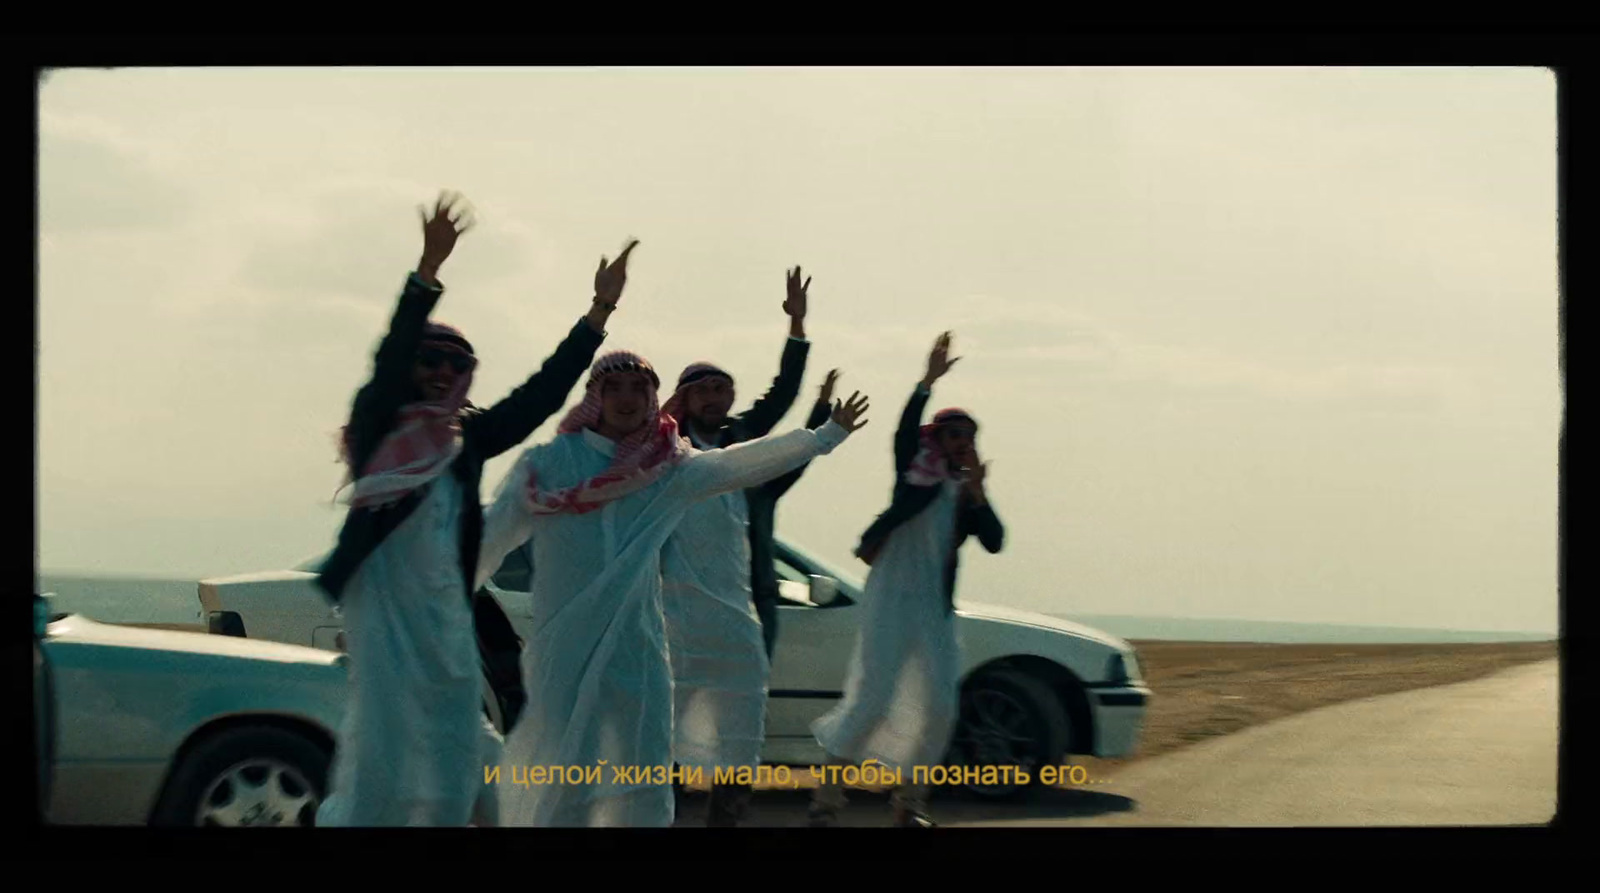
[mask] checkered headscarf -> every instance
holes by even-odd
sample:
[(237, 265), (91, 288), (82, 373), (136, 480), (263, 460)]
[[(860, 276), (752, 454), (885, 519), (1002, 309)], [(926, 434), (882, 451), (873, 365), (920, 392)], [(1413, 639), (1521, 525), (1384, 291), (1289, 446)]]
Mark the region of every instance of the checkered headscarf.
[[(392, 504), (442, 474), (458, 456), (462, 447), (460, 412), (469, 405), (466, 395), (472, 383), (473, 370), (458, 375), (454, 389), (440, 401), (415, 401), (399, 408), (392, 428), (359, 472), (352, 467), (350, 432), (347, 425), (341, 432), (342, 457), (347, 467), (346, 487), (353, 482), (354, 488), (348, 502), (353, 507), (374, 507)], [(445, 324), (430, 322), (425, 326), (421, 346), (447, 350), (473, 356), (471, 346), (456, 328)]]
[(600, 424), (602, 408), (601, 392), (604, 381), (611, 375), (633, 373), (646, 375), (652, 384), (646, 420), (635, 431), (618, 441), (612, 461), (605, 471), (581, 483), (555, 491), (541, 489), (535, 474), (529, 468), (524, 493), (528, 508), (536, 514), (585, 513), (602, 507), (608, 502), (648, 486), (687, 455), (688, 447), (680, 436), (676, 419), (661, 410), (657, 402), (658, 376), (647, 360), (631, 351), (615, 351), (599, 357), (593, 365), (583, 401), (563, 418), (558, 429), (559, 434), (577, 433)]
[(960, 421), (977, 428), (977, 424), (971, 415), (964, 410), (952, 407), (941, 410), (935, 413), (931, 422), (921, 427), (919, 450), (906, 474), (906, 481), (915, 486), (928, 486), (956, 477), (950, 466), (949, 459), (938, 445), (936, 434), (943, 427)]

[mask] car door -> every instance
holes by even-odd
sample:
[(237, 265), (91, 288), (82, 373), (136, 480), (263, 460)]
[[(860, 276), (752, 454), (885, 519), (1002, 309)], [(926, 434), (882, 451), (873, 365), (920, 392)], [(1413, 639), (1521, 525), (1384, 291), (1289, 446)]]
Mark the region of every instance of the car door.
[(769, 680), (767, 731), (768, 738), (811, 738), (810, 723), (835, 705), (840, 698), (857, 634), (859, 607), (847, 598), (828, 606), (818, 606), (809, 600), (810, 575), (805, 570), (777, 555), (774, 562), (779, 579), (778, 633)]

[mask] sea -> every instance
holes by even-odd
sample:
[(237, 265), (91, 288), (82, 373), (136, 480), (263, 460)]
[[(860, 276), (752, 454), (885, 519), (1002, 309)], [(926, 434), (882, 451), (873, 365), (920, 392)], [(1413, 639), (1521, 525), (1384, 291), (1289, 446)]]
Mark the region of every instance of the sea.
[[(1514, 632), (1347, 625), (1204, 618), (1177, 618), (1125, 615), (1068, 614), (1051, 611), (1052, 615), (1098, 629), (1124, 639), (1215, 642), (1370, 644), (1548, 641), (1558, 638), (1554, 632)], [(36, 576), (36, 591), (51, 593), (52, 611), (76, 613), (112, 623), (201, 623), (196, 581), (126, 577), (103, 577), (45, 574)]]

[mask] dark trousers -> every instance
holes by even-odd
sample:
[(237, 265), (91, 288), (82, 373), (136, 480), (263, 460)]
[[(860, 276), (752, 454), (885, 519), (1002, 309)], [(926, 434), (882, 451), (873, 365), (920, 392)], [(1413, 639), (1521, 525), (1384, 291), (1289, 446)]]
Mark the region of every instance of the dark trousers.
[(763, 636), (767, 655), (770, 661), (773, 655), (777, 635), (778, 615), (778, 597), (776, 592), (754, 592), (753, 597), (754, 604), (761, 623)]

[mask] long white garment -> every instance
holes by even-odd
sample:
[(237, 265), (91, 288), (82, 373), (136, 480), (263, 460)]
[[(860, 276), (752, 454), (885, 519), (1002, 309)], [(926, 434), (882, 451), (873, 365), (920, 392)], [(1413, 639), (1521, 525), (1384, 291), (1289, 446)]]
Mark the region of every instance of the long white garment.
[[(848, 433), (832, 423), (814, 431), (803, 429), (721, 450), (694, 453), (650, 485), (587, 514), (531, 515), (521, 494), (530, 465), (549, 489), (571, 486), (606, 469), (615, 446), (592, 430), (562, 435), (523, 454), (487, 515), (479, 580), (487, 580), (510, 550), (527, 543), (533, 574), (529, 639), (522, 659), (528, 705), (506, 739), (498, 792), (502, 826), (671, 826), (675, 800), (666, 773), (671, 769), (672, 685), (661, 607), (661, 546), (694, 502), (744, 488), (779, 475), (833, 449)], [(534, 783), (547, 767), (562, 767), (561, 778)]]
[(662, 550), (662, 598), (674, 687), (674, 760), (682, 766), (700, 768), (710, 781), (717, 767), (757, 767), (764, 741), (769, 669), (761, 625), (751, 596), (747, 501), (743, 492), (734, 492), (701, 502), (690, 508)]
[(330, 778), (332, 794), (319, 809), (317, 824), (324, 826), (467, 826), (483, 785), (482, 679), (472, 611), (465, 595), (459, 556), (461, 488), (453, 474), (434, 479), (421, 503), (367, 558), (348, 583), (342, 605), (352, 686)]
[(950, 480), (927, 508), (892, 532), (873, 564), (864, 586), (861, 626), (840, 704), (811, 724), (816, 740), (831, 755), (862, 763), (871, 758), (902, 771), (902, 781), (911, 782), (914, 767), (941, 765), (959, 715), (960, 656), (953, 615), (947, 614), (943, 590), (945, 569), (953, 546), (959, 483)]

